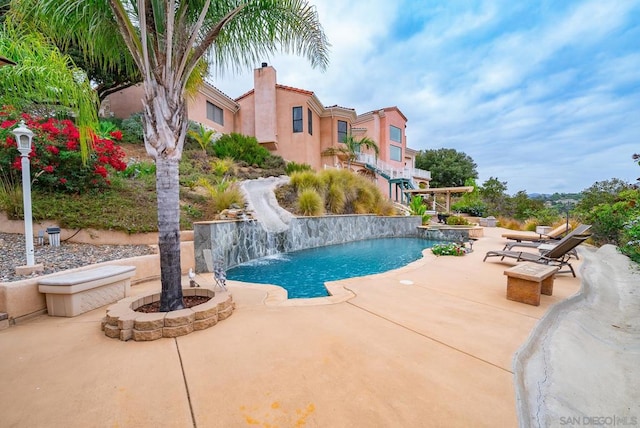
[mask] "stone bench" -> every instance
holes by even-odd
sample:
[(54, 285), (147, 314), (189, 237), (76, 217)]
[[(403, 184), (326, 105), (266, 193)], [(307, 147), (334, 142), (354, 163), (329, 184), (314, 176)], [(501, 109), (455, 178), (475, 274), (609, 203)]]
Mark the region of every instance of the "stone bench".
[(131, 279), (135, 275), (136, 266), (124, 266), (108, 265), (86, 270), (65, 274), (43, 279), (38, 282), (38, 288), (40, 292), (46, 294), (46, 302), (48, 314), (52, 316), (73, 317), (89, 311), (118, 301), (129, 295)]
[(507, 299), (532, 305), (539, 306), (541, 294), (552, 295), (553, 289), (554, 275), (559, 269), (558, 267), (528, 262), (524, 262), (505, 270), (503, 274), (507, 276)]

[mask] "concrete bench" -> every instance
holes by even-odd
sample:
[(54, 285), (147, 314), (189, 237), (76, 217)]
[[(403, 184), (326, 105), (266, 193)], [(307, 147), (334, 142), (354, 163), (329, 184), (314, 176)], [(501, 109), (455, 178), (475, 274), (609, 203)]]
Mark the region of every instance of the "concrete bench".
[(135, 273), (135, 266), (124, 266), (108, 265), (86, 270), (65, 274), (43, 279), (38, 282), (38, 290), (46, 295), (47, 312), (51, 316), (73, 317), (108, 304), (114, 303), (124, 298), (129, 294), (131, 279)]
[(557, 267), (529, 262), (520, 263), (504, 271), (504, 273), (507, 277), (507, 299), (532, 305), (539, 306), (541, 294), (552, 295), (553, 289), (554, 275), (560, 269)]

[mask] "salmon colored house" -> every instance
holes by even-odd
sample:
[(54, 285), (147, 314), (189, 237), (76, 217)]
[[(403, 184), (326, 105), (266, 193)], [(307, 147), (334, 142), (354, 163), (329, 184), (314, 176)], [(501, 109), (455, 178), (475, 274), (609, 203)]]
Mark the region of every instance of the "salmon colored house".
[[(254, 70), (254, 88), (234, 100), (209, 84), (205, 84), (194, 98), (188, 100), (189, 118), (221, 133), (233, 132), (255, 137), (261, 145), (288, 161), (308, 164), (315, 170), (339, 167), (348, 167), (355, 171), (366, 172), (377, 181), (379, 186), (391, 199), (402, 200), (402, 190), (420, 187), (428, 187), (430, 172), (414, 168), (416, 151), (407, 146), (405, 132), (407, 119), (398, 107), (388, 107), (358, 115), (353, 108), (336, 106), (324, 107), (312, 91), (277, 84), (276, 69), (263, 63), (261, 67)], [(124, 118), (141, 111), (142, 87), (135, 86), (111, 95), (103, 106), (103, 115)], [(352, 135), (357, 140), (366, 136), (379, 146), (379, 156), (363, 147), (356, 160), (349, 162), (327, 149), (340, 147), (346, 135)]]

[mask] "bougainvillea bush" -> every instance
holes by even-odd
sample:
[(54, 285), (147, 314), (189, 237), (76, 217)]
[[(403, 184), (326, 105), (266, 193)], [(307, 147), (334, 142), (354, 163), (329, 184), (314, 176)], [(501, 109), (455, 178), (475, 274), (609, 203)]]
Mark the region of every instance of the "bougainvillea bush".
[(0, 169), (19, 181), (21, 176), (21, 160), (14, 134), (11, 132), (20, 120), (24, 120), (26, 126), (34, 132), (30, 156), (32, 184), (33, 188), (44, 191), (62, 191), (68, 193), (78, 193), (93, 189), (101, 189), (110, 185), (109, 174), (111, 170), (122, 171), (127, 168), (123, 160), (126, 153), (112, 140), (118, 141), (123, 137), (120, 130), (111, 131), (110, 138), (101, 138), (94, 134), (91, 148), (87, 160), (83, 163), (79, 139), (79, 131), (70, 119), (40, 118), (16, 111), (10, 107), (2, 107), (0, 111)]

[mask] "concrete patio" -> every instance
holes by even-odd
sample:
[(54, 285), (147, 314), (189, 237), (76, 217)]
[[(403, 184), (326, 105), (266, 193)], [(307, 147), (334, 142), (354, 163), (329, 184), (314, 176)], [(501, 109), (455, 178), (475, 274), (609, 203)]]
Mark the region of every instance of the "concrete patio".
[[(581, 276), (557, 275), (552, 296), (542, 296), (540, 306), (532, 306), (505, 299), (506, 279), (502, 272), (514, 262), (493, 260), (481, 262), (486, 251), (502, 248), (501, 228), (485, 228), (484, 236), (474, 244), (474, 252), (463, 257), (435, 257), (427, 250), (424, 258), (401, 269), (377, 275), (334, 282), (356, 296), (333, 304), (320, 304), (316, 301), (282, 301), (274, 287), (229, 283), (237, 308), (230, 318), (213, 327), (178, 338), (144, 342), (123, 342), (106, 338), (99, 328), (106, 307), (72, 318), (56, 318), (43, 315), (0, 332), (0, 425), (4, 427), (193, 427), (302, 427), (466, 427), (470, 426), (509, 427), (518, 426), (512, 364), (513, 355), (526, 340), (535, 325), (551, 306), (578, 292)], [(132, 286), (133, 295), (161, 289), (158, 280)], [(211, 283), (211, 278), (199, 277), (198, 283)], [(583, 258), (574, 264), (578, 272)]]

